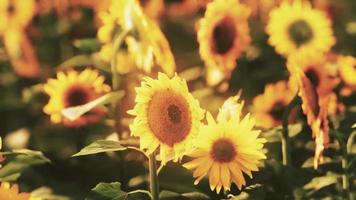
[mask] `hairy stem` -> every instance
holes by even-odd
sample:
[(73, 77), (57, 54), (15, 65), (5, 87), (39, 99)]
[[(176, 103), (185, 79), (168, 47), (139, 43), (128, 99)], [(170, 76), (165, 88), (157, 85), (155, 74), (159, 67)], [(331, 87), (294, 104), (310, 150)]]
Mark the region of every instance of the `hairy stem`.
[(159, 188), (157, 172), (157, 165), (154, 152), (150, 155), (149, 156), (149, 168), (150, 186), (150, 190), (152, 197), (153, 200), (159, 200)]

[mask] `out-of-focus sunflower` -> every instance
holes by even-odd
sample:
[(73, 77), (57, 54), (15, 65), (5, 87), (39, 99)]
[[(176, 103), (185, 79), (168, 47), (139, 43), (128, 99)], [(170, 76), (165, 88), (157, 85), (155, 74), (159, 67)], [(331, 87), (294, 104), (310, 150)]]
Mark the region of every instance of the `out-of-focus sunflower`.
[(32, 199), (29, 197), (31, 196), (30, 193), (23, 193), (19, 192), (19, 189), (17, 184), (15, 184), (11, 186), (10, 183), (6, 182), (1, 182), (0, 191), (0, 199), (5, 200), (28, 200)]
[(17, 29), (9, 29), (5, 31), (3, 38), (6, 51), (10, 59), (10, 62), (16, 74), (23, 77), (30, 78), (34, 78), (38, 76), (40, 72), (40, 68), (32, 45), (29, 39), (26, 34), (22, 31)]
[(192, 139), (197, 135), (201, 125), (201, 121), (204, 116), (204, 110), (201, 109), (197, 100), (189, 93), (186, 81), (176, 75), (171, 79), (163, 73), (159, 73), (157, 79), (146, 77), (140, 87), (136, 88), (137, 95), (135, 100), (136, 104), (134, 108), (127, 112), (136, 117), (130, 127), (132, 135), (140, 137), (140, 148), (146, 150), (148, 154), (153, 153), (160, 146), (159, 156), (163, 164), (167, 162), (170, 153), (174, 155), (175, 160), (180, 159), (186, 151), (190, 149), (192, 144)]
[(309, 3), (304, 1), (295, 1), (291, 3), (284, 2), (277, 8), (271, 11), (270, 18), (266, 27), (266, 31), (269, 35), (269, 43), (273, 46), (278, 53), (287, 57), (292, 54), (300, 53), (311, 54), (326, 52), (333, 46), (336, 40), (334, 38), (331, 26), (331, 22), (322, 11), (313, 9)]
[(118, 0), (113, 2), (108, 12), (100, 14), (104, 24), (98, 31), (98, 37), (100, 41), (104, 43), (107, 55), (101, 54), (104, 57), (109, 58), (112, 53), (114, 38), (123, 31), (131, 30), (137, 34), (126, 37), (125, 41), (128, 47), (128, 50), (132, 57), (135, 61), (137, 68), (142, 69), (147, 72), (151, 72), (152, 68), (156, 65), (162, 68), (164, 72), (170, 75), (173, 75), (175, 68), (175, 61), (168, 42), (156, 22), (150, 19), (143, 13), (138, 1), (134, 0)]
[(177, 1), (173, 0), (163, 0), (164, 6), (164, 11), (165, 15), (172, 18), (184, 16), (191, 15), (196, 13), (200, 7), (199, 4), (199, 0), (181, 0)]
[(163, 0), (138, 0), (141, 6), (144, 13), (149, 17), (153, 19), (156, 19), (161, 16), (164, 10), (164, 4)]
[[(196, 148), (188, 155), (195, 159), (182, 165), (189, 169), (193, 170), (193, 175), (196, 179), (194, 184), (198, 184), (207, 174), (209, 176), (210, 190), (216, 190), (218, 194), (221, 189), (230, 190), (231, 182), (235, 183), (240, 190), (246, 183), (243, 173), (247, 174), (252, 179), (252, 171), (258, 171), (259, 160), (266, 159), (265, 153), (262, 151), (263, 145), (266, 141), (264, 138), (258, 138), (260, 130), (253, 130), (255, 123), (254, 119), (247, 115), (242, 119), (241, 116), (242, 103), (237, 103), (235, 99), (229, 99), (220, 110), (216, 122), (213, 118), (210, 113), (207, 113), (207, 120), (208, 124), (203, 126), (199, 132), (199, 134), (194, 143)], [(231, 104), (232, 100), (236, 103)]]
[(355, 57), (349, 56), (339, 56), (338, 61), (338, 70), (341, 78), (345, 86), (342, 90), (341, 93), (343, 96), (350, 96), (356, 89), (356, 61)]
[(62, 122), (68, 126), (81, 126), (89, 123), (93, 123), (98, 121), (102, 116), (106, 112), (101, 108), (95, 108), (86, 114), (77, 119), (73, 121), (63, 118), (62, 114), (62, 110), (66, 108), (71, 107), (82, 105), (94, 100), (104, 94), (110, 91), (110, 87), (104, 83), (105, 78), (103, 76), (99, 75), (98, 71), (90, 69), (86, 69), (80, 73), (73, 70), (71, 70), (66, 73), (62, 72), (57, 72), (57, 79), (49, 79), (47, 83), (44, 86), (44, 91), (48, 94), (50, 98), (48, 103), (43, 109), (46, 114), (50, 115), (52, 123), (58, 123)]
[[(256, 120), (257, 125), (266, 128), (271, 128), (276, 126), (281, 125), (284, 110), (288, 105), (292, 99), (296, 95), (296, 91), (291, 90), (287, 82), (285, 81), (280, 81), (273, 84), (269, 84), (265, 86), (264, 93), (254, 98), (253, 102), (252, 111), (253, 115)], [(290, 122), (294, 116), (291, 115)]]
[(35, 4), (34, 0), (28, 0), (24, 1), (18, 0), (1, 0), (0, 3), (0, 36), (5, 31), (10, 28), (21, 29), (21, 30), (27, 26), (32, 19), (34, 15), (35, 11)]
[(217, 67), (225, 74), (225, 73), (229, 75), (236, 65), (236, 60), (245, 49), (246, 49), (250, 42), (249, 29), (247, 20), (250, 12), (246, 6), (239, 4), (239, 2), (235, 0), (215, 0), (207, 5), (207, 9), (203, 19), (201, 19), (198, 32), (198, 40), (200, 45), (199, 52), (206, 65), (208, 68)]
[(331, 91), (319, 93), (317, 88), (309, 78), (308, 78), (299, 65), (298, 60), (302, 59), (298, 56), (292, 56), (288, 61), (288, 70), (290, 71), (291, 79), (290, 83), (298, 88), (298, 94), (302, 100), (302, 109), (307, 118), (307, 122), (310, 127), (312, 131), (312, 135), (315, 140), (316, 144), (314, 160), (314, 167), (317, 168), (319, 164), (323, 160), (322, 155), (323, 150), (328, 147), (329, 139), (329, 128), (327, 116), (330, 105), (330, 101), (334, 93)]

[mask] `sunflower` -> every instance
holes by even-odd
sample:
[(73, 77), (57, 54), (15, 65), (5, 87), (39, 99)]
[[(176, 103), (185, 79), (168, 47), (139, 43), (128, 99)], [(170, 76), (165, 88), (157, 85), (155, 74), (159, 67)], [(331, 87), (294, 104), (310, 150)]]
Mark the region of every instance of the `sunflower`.
[(211, 190), (216, 190), (218, 194), (221, 189), (230, 190), (231, 182), (235, 183), (240, 190), (246, 183), (243, 173), (247, 174), (252, 179), (252, 171), (258, 171), (259, 160), (266, 159), (265, 153), (262, 152), (263, 144), (267, 141), (262, 138), (258, 138), (260, 131), (253, 129), (255, 122), (248, 114), (243, 118), (240, 117), (242, 105), (237, 103), (232, 107), (231, 101), (222, 107), (218, 116), (217, 123), (213, 118), (209, 112), (206, 117), (208, 124), (203, 126), (199, 132), (199, 134), (194, 143), (196, 148), (188, 155), (195, 159), (182, 165), (189, 169), (193, 170), (193, 175), (196, 179), (195, 184), (199, 183), (201, 179), (208, 175)]
[(6, 51), (10, 59), (11, 64), (16, 74), (23, 77), (29, 78), (33, 78), (38, 77), (40, 73), (40, 69), (34, 49), (29, 39), (25, 33), (21, 30), (9, 28), (9, 29), (5, 31), (3, 38)]
[(235, 0), (215, 0), (207, 5), (207, 9), (203, 18), (200, 22), (198, 33), (198, 40), (200, 45), (199, 52), (207, 67), (218, 67), (223, 70), (221, 71), (230, 72), (236, 67), (236, 60), (245, 49), (246, 49), (250, 42), (249, 29), (247, 20), (250, 13), (249, 9)]
[(24, 1), (20, 0), (0, 0), (0, 35), (9, 28), (12, 28), (21, 29), (25, 28), (32, 19), (34, 15), (35, 11), (35, 4), (34, 0), (28, 0)]
[(288, 83), (285, 81), (280, 81), (273, 84), (268, 84), (265, 88), (264, 93), (254, 98), (253, 102), (252, 111), (253, 115), (256, 119), (257, 125), (266, 128), (270, 128), (275, 127), (281, 124), (284, 110), (288, 105), (297, 92), (290, 89)]
[(138, 0), (143, 11), (147, 16), (153, 19), (160, 17), (164, 10), (164, 5), (163, 0)]
[(329, 141), (329, 134), (328, 121), (327, 117), (330, 104), (334, 94), (331, 90), (320, 92), (313, 81), (307, 77), (298, 64), (299, 56), (294, 56), (288, 60), (288, 69), (291, 75), (291, 79), (290, 83), (294, 86), (299, 90), (298, 94), (302, 100), (302, 109), (307, 118), (307, 124), (311, 127), (312, 133), (312, 137), (315, 138), (316, 144), (315, 154), (314, 161), (314, 167), (317, 168), (319, 163), (322, 162), (322, 153), (325, 148), (327, 148)]
[(30, 193), (21, 193), (20, 194), (19, 189), (17, 184), (15, 184), (11, 186), (10, 183), (6, 182), (1, 182), (0, 191), (0, 199), (5, 200), (28, 200), (32, 199), (29, 197), (31, 196)]
[(336, 41), (333, 35), (330, 21), (322, 11), (313, 9), (309, 3), (304, 1), (295, 1), (291, 3), (284, 2), (277, 8), (271, 11), (268, 23), (266, 27), (266, 31), (269, 35), (269, 43), (276, 48), (275, 49), (278, 53), (287, 57), (292, 54), (304, 52), (308, 54), (312, 54), (323, 52), (327, 52)]
[(90, 69), (86, 69), (80, 73), (73, 70), (71, 70), (66, 73), (62, 72), (57, 72), (57, 79), (49, 79), (44, 86), (44, 91), (48, 94), (50, 98), (48, 103), (43, 109), (46, 114), (50, 115), (52, 123), (58, 123), (62, 122), (68, 126), (80, 126), (98, 121), (105, 111), (100, 108), (95, 108), (85, 115), (84, 115), (78, 119), (73, 121), (63, 118), (61, 113), (63, 109), (76, 106), (82, 105), (94, 100), (104, 94), (110, 91), (110, 87), (104, 83), (105, 78), (103, 76), (99, 75), (98, 71)]
[(338, 59), (338, 69), (340, 76), (342, 80), (345, 85), (341, 92), (343, 96), (348, 96), (352, 94), (356, 89), (356, 61), (355, 57), (349, 56), (340, 56)]
[(136, 104), (134, 108), (127, 112), (136, 117), (130, 127), (132, 135), (140, 137), (140, 148), (146, 150), (148, 154), (153, 153), (160, 145), (160, 157), (163, 164), (167, 162), (168, 158), (168, 154), (174, 154), (175, 161), (180, 159), (187, 149), (191, 148), (191, 141), (196, 135), (199, 130), (202, 118), (204, 117), (204, 110), (201, 109), (197, 100), (190, 94), (185, 80), (176, 75), (171, 79), (163, 73), (159, 73), (157, 79), (146, 77), (139, 87), (136, 89), (137, 95), (135, 100)]

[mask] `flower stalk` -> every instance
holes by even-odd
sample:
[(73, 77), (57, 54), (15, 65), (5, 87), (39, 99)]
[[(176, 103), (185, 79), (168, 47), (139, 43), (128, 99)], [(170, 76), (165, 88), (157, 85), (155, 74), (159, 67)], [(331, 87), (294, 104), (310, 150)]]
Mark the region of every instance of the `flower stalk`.
[(154, 152), (150, 155), (149, 156), (149, 170), (150, 186), (150, 190), (152, 197), (153, 200), (159, 200), (159, 188), (157, 172), (157, 165)]
[(290, 141), (289, 134), (288, 126), (289, 120), (289, 116), (292, 110), (296, 105), (300, 104), (300, 99), (298, 95), (296, 95), (287, 107), (283, 114), (282, 129), (281, 139), (282, 145), (282, 153), (283, 165), (286, 166), (290, 165), (291, 163)]

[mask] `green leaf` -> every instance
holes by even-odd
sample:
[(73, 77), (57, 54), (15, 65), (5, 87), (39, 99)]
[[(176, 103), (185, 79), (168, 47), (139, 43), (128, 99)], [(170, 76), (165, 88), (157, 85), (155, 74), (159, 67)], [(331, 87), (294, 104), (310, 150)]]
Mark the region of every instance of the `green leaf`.
[(179, 193), (174, 192), (166, 190), (164, 190), (160, 192), (159, 197), (162, 200), (167, 199), (165, 200), (174, 199), (180, 199), (197, 200), (207, 200), (211, 199), (205, 194), (198, 192), (191, 192), (179, 194)]
[[(282, 128), (283, 127), (279, 126), (272, 129), (262, 132), (261, 137), (262, 137), (266, 138), (268, 142), (272, 143), (273, 142), (280, 142), (281, 140), (280, 134), (278, 134), (281, 130), (282, 132)], [(300, 123), (296, 124), (294, 124), (288, 125), (289, 132), (288, 130), (289, 136), (291, 138), (297, 136), (302, 131), (303, 127), (304, 126)]]
[(102, 96), (90, 102), (83, 105), (66, 108), (62, 110), (62, 115), (69, 119), (73, 121), (77, 119), (94, 108), (98, 106), (103, 105), (116, 101), (124, 96), (124, 92), (122, 91), (115, 91), (117, 92), (112, 92)]
[(91, 191), (92, 191), (92, 195), (86, 199), (89, 200), (147, 200), (151, 199), (149, 192), (144, 190), (137, 190), (129, 192), (124, 192), (126, 191), (121, 190), (121, 183), (117, 182), (114, 182), (110, 183), (100, 183), (94, 187)]
[[(8, 161), (3, 168), (0, 169), (0, 180), (5, 181), (13, 181), (17, 180), (20, 176), (22, 171), (33, 165), (37, 165), (41, 164), (48, 163), (51, 161), (43, 155), (42, 152), (29, 150), (27, 149), (18, 149), (20, 150), (15, 150), (12, 152), (4, 152), (3, 155), (7, 155)], [(15, 156), (14, 158), (9, 157), (12, 155), (16, 155)]]
[(320, 190), (320, 189), (333, 184), (337, 183), (338, 179), (338, 176), (334, 175), (328, 175), (326, 176), (318, 177), (314, 178), (308, 183), (303, 186), (304, 189), (309, 190), (311, 190), (310, 189), (315, 191)]
[(107, 72), (111, 72), (108, 64), (107, 64), (102, 61), (101, 60), (97, 54), (94, 54), (90, 55), (78, 55), (71, 58), (60, 64), (58, 69), (62, 70), (64, 69), (76, 67), (85, 67), (92, 66), (100, 70)]
[(119, 142), (107, 140), (98, 140), (85, 147), (79, 152), (73, 155), (72, 157), (82, 156), (87, 155), (96, 154), (106, 152), (118, 151), (122, 151), (127, 149), (127, 147), (122, 146)]

